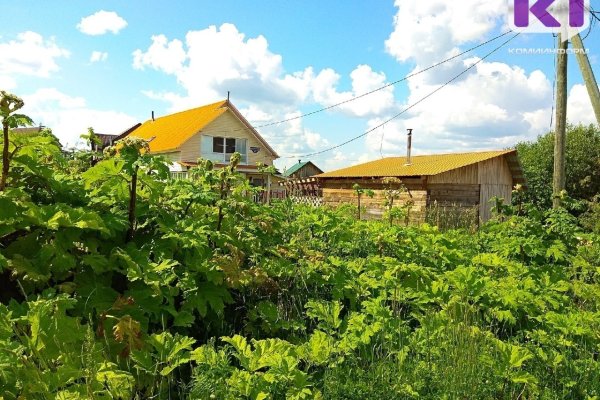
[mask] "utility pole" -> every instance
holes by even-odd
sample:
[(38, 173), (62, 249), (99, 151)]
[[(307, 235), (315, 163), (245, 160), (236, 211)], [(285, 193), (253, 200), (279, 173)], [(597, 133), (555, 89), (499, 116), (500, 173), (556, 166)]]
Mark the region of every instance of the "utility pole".
[(557, 82), (556, 95), (556, 120), (554, 150), (553, 198), (553, 207), (558, 208), (561, 204), (559, 195), (565, 188), (565, 149), (567, 110), (567, 58), (568, 40), (562, 41), (562, 34), (558, 34), (556, 84)]
[(573, 46), (576, 50), (576, 57), (591, 101), (598, 125), (600, 125), (600, 92), (586, 52), (581, 38), (579, 34), (573, 36), (572, 41)]

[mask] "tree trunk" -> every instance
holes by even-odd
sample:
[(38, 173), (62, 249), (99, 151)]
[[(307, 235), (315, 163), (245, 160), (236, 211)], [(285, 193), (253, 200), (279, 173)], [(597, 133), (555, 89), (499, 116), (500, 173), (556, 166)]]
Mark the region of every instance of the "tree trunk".
[(8, 122), (5, 117), (3, 124), (3, 137), (4, 143), (3, 141), (2, 164), (2, 173), (0, 179), (0, 191), (4, 191), (6, 184), (8, 176), (9, 170), (9, 129)]
[(138, 168), (137, 166), (132, 175), (130, 190), (129, 208), (128, 212), (129, 228), (127, 232), (126, 241), (128, 242), (132, 240), (134, 236), (136, 219), (135, 221), (135, 213), (137, 198), (137, 180)]

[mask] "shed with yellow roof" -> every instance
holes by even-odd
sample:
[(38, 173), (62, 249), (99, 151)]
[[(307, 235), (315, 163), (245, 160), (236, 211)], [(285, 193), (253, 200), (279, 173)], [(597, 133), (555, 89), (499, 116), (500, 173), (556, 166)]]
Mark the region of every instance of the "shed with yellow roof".
[[(510, 204), (513, 187), (517, 184), (525, 185), (525, 181), (516, 150), (500, 150), (494, 151), (427, 155), (410, 157), (407, 163), (407, 157), (389, 157), (321, 174), (316, 176), (323, 188), (323, 203), (333, 205), (348, 203), (357, 204), (357, 195), (353, 185), (358, 185), (362, 188), (372, 190), (375, 195), (371, 198), (361, 194), (361, 203), (366, 207), (366, 215), (372, 217), (381, 217), (385, 209), (385, 190), (399, 187), (398, 178), (407, 190), (396, 201), (397, 205), (410, 204), (410, 221), (415, 222), (424, 222), (426, 218), (426, 211), (434, 206), (467, 209), (473, 210), (478, 220), (487, 221), (491, 216), (491, 205), (489, 201), (495, 196), (500, 197)], [(385, 179), (390, 177), (397, 178), (396, 180)]]

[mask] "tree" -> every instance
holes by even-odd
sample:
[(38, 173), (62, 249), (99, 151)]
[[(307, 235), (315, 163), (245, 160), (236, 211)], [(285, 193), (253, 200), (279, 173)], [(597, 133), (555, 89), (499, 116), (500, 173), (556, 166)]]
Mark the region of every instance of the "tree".
[(27, 116), (20, 114), (13, 114), (24, 106), (24, 101), (17, 96), (4, 91), (0, 91), (0, 117), (2, 118), (3, 136), (2, 167), (2, 172), (0, 178), (0, 191), (4, 191), (7, 182), (10, 164), (10, 160), (13, 154), (9, 152), (10, 141), (9, 140), (9, 128), (15, 128), (19, 126), (25, 126), (33, 124), (32, 120)]
[[(586, 126), (580, 125), (569, 125), (567, 129), (566, 144), (566, 190), (571, 198), (590, 201), (600, 192), (600, 127), (593, 125)], [(554, 133), (548, 133), (531, 142), (522, 142), (516, 145), (527, 182), (528, 190), (524, 195), (526, 200), (544, 208), (552, 206), (552, 184)]]

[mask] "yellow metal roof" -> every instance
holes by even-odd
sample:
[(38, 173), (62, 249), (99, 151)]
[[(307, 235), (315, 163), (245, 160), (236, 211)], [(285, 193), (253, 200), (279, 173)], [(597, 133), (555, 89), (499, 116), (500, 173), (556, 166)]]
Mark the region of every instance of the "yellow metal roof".
[(215, 103), (165, 116), (146, 121), (138, 128), (130, 134), (150, 141), (149, 143), (151, 152), (163, 152), (175, 150), (194, 135), (228, 110), (227, 101), (220, 101)]
[(357, 178), (362, 177), (425, 176), (436, 175), (448, 171), (466, 166), (507, 154), (516, 153), (516, 150), (502, 150), (498, 151), (492, 151), (448, 154), (440, 154), (417, 156), (411, 156), (412, 161), (410, 165), (406, 165), (406, 157), (390, 157), (361, 164), (325, 173), (315, 176), (319, 178)]

